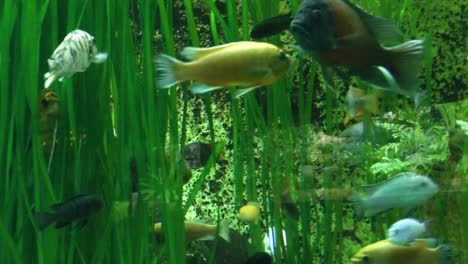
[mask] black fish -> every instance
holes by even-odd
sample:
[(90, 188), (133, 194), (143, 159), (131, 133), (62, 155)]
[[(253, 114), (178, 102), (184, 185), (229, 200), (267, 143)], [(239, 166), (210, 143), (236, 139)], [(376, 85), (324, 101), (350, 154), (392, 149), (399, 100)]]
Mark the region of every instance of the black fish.
[(276, 16), (265, 20), (255, 25), (252, 29), (250, 33), (250, 37), (254, 39), (263, 38), (269, 37), (280, 33), (285, 30), (288, 30), (290, 24), (292, 20), (292, 14), (290, 11), (289, 13)]
[(290, 26), (290, 30), (301, 49), (315, 57), (321, 64), (335, 67), (340, 66), (345, 68), (363, 80), (388, 90), (411, 97), (416, 98), (419, 83), (418, 70), (423, 58), (424, 41), (420, 40), (412, 40), (390, 48), (381, 46), (384, 44), (401, 42), (402, 35), (391, 22), (385, 19), (371, 15), (347, 0), (305, 0), (301, 5), (294, 16)]
[(94, 195), (77, 195), (61, 203), (58, 203), (51, 206), (52, 210), (51, 212), (39, 212), (34, 215), (35, 221), (41, 231), (54, 222), (56, 228), (61, 228), (66, 226), (70, 224), (74, 221), (80, 220), (78, 227), (83, 227), (87, 222), (88, 217), (96, 213), (103, 207), (104, 203), (102, 199)]
[(273, 263), (273, 260), (271, 256), (265, 252), (256, 252), (256, 253), (248, 258), (246, 264), (269, 264)]

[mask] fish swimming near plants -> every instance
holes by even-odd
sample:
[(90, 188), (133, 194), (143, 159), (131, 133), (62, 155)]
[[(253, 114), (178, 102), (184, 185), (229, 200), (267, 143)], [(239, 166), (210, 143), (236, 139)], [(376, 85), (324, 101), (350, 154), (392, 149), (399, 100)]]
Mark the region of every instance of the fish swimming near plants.
[(272, 256), (265, 252), (256, 252), (256, 253), (249, 257), (245, 263), (246, 264), (269, 264), (273, 263), (273, 259)]
[(367, 216), (373, 216), (379, 213), (395, 208), (402, 208), (411, 209), (420, 205), (435, 195), (439, 189), (438, 185), (427, 176), (420, 175), (410, 172), (403, 172), (390, 179), (378, 184), (363, 186), (367, 197), (363, 198), (356, 194), (353, 194), (353, 201), (358, 218), (360, 218), (367, 214)]
[(52, 55), (48, 60), (49, 70), (45, 75), (45, 88), (49, 88), (52, 83), (56, 80), (62, 81), (66, 78), (70, 77), (77, 72), (83, 72), (89, 67), (91, 63), (103, 63), (107, 58), (107, 53), (98, 53), (94, 38), (88, 33), (82, 30), (77, 29), (69, 33), (55, 50)]
[(396, 222), (388, 229), (387, 234), (387, 238), (390, 242), (401, 245), (407, 245), (412, 242), (416, 239), (419, 238), (426, 232), (427, 228), (428, 222), (422, 222), (415, 219), (410, 218), (406, 218), (400, 220)]
[[(186, 241), (190, 242), (197, 240), (213, 240), (217, 235), (223, 239), (228, 242), (230, 241), (230, 237), (229, 232), (230, 232), (229, 225), (229, 221), (224, 220), (219, 223), (219, 229), (217, 225), (208, 224), (194, 221), (184, 221), (185, 235)], [(158, 235), (163, 235), (163, 228), (162, 223), (154, 223), (154, 232)]]
[(418, 78), (418, 71), (423, 58), (424, 40), (413, 40), (391, 47), (383, 47), (384, 44), (401, 42), (402, 36), (398, 30), (390, 21), (370, 14), (348, 0), (304, 0), (294, 16), (290, 26), (290, 30), (302, 50), (316, 58), (323, 65), (332, 67), (343, 77), (346, 73), (339, 71), (338, 67), (342, 67), (350, 71), (350, 73), (375, 86), (414, 98), (418, 95), (418, 87), (420, 82)]
[(264, 38), (278, 34), (284, 31), (289, 29), (290, 22), (292, 21), (292, 12), (287, 12), (289, 13), (279, 15), (265, 20), (255, 25), (252, 29), (250, 33), (250, 37), (254, 39)]
[(252, 224), (257, 224), (259, 221), (261, 212), (261, 208), (259, 204), (255, 202), (248, 202), (247, 204), (240, 208), (238, 215), (238, 217), (242, 222)]
[(51, 206), (52, 210), (49, 212), (39, 212), (34, 215), (35, 221), (41, 231), (54, 222), (56, 228), (61, 228), (66, 226), (75, 221), (79, 221), (78, 227), (83, 227), (87, 222), (89, 217), (97, 213), (105, 205), (102, 199), (95, 195), (86, 195), (80, 194), (62, 202)]
[(351, 86), (346, 94), (345, 100), (347, 107), (347, 115), (344, 121), (345, 126), (349, 121), (351, 119), (360, 119), (360, 118), (364, 112), (368, 112), (374, 114), (379, 114), (379, 100), (376, 94), (371, 94), (362, 89)]
[[(424, 93), (418, 91), (419, 81), (418, 74), (423, 58), (424, 40), (413, 40), (391, 47), (383, 46), (389, 43), (401, 43), (402, 35), (390, 21), (370, 14), (348, 0), (304, 0), (293, 17), (281, 15), (267, 19), (254, 26), (252, 32), (261, 37), (268, 37), (279, 33), (289, 24), (289, 30), (294, 36), (300, 49), (316, 58), (326, 68), (332, 68), (342, 77), (354, 75), (372, 84), (377, 87), (417, 99)], [(338, 67), (346, 68), (351, 74), (344, 73)], [(327, 75), (331, 71), (327, 69), (323, 72)]]
[(241, 41), (208, 48), (185, 47), (180, 54), (190, 62), (183, 62), (164, 54), (157, 56), (155, 60), (155, 65), (158, 72), (157, 85), (161, 88), (168, 88), (183, 81), (198, 81), (192, 87), (191, 91), (195, 94), (201, 94), (231, 86), (238, 86), (243, 88), (237, 91), (235, 96), (238, 97), (257, 88), (273, 84), (279, 78), (286, 74), (290, 67), (292, 60), (285, 52), (276, 46), (268, 43), (260, 42)]
[(451, 258), (451, 247), (448, 245), (434, 245), (433, 239), (418, 239), (410, 244), (409, 246), (398, 245), (393, 243), (388, 240), (382, 240), (364, 247), (355, 254), (351, 259), (351, 264), (448, 264), (452, 263)]

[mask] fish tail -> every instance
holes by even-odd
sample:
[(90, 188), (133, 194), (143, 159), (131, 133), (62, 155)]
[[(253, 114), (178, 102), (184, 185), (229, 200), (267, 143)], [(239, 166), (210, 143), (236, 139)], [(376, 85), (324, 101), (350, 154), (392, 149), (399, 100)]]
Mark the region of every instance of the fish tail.
[(439, 246), (440, 258), (440, 264), (451, 264), (452, 262), (452, 250), (450, 245), (443, 244)]
[(53, 222), (55, 221), (55, 214), (44, 212), (39, 212), (41, 213), (36, 213), (34, 216), (35, 222), (36, 224), (39, 228), (41, 230), (45, 229), (48, 226)]
[(168, 88), (182, 81), (178, 77), (178, 66), (182, 64), (182, 62), (170, 56), (164, 54), (160, 54), (162, 55), (157, 56), (154, 62), (157, 70), (158, 71), (157, 84), (160, 88)]
[(420, 81), (418, 77), (420, 67), (423, 60), (424, 52), (424, 40), (412, 40), (390, 48), (385, 49), (388, 54), (388, 65), (384, 65), (391, 72), (393, 77), (398, 85), (401, 93), (407, 96), (414, 98), (416, 97), (418, 88)]
[(45, 84), (44, 86), (45, 88), (49, 88), (52, 83), (57, 79), (57, 75), (49, 72), (47, 72), (44, 76), (45, 80)]
[(219, 228), (218, 235), (225, 240), (225, 241), (230, 242), (230, 234), (229, 221), (225, 220), (222, 220), (219, 225)]
[(358, 219), (362, 219), (364, 215), (364, 207), (363, 203), (364, 203), (362, 198), (357, 194), (353, 194), (352, 197), (352, 201), (355, 212), (356, 215)]
[(379, 111), (379, 101), (377, 96), (373, 94), (365, 96), (366, 103), (366, 107), (369, 112), (375, 114), (377, 114)]

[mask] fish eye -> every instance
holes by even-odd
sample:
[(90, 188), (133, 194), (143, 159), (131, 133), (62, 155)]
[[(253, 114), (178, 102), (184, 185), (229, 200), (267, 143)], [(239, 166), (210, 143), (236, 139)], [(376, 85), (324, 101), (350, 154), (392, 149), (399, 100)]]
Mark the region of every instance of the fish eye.
[(45, 98), (41, 100), (41, 102), (44, 108), (45, 106), (45, 108), (48, 107), (48, 103), (49, 104), (47, 100)]
[(279, 55), (279, 59), (282, 60), (286, 60), (287, 58), (286, 54), (282, 51), (280, 51)]
[(319, 9), (313, 9), (311, 13), (311, 16), (312, 20), (316, 22), (317, 21), (321, 18), (321, 13)]
[(370, 258), (368, 256), (364, 256), (362, 259), (363, 263), (370, 263)]

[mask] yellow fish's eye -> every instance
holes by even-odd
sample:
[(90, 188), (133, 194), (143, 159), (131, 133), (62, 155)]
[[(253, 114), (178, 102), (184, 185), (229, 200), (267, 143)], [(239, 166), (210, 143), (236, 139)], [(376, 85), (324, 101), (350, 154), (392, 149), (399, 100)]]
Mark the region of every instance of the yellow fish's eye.
[(370, 263), (370, 258), (368, 256), (364, 256), (362, 259), (363, 263)]

